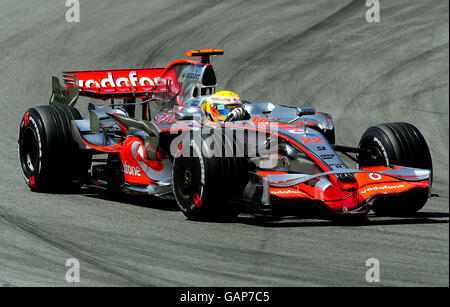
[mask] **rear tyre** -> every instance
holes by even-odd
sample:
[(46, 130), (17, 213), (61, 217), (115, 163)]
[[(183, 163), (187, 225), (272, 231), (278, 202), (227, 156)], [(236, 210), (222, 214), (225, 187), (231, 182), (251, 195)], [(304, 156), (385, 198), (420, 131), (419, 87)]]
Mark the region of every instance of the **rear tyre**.
[[(373, 166), (389, 166), (394, 165), (417, 168), (432, 170), (432, 161), (430, 152), (427, 144), (423, 136), (416, 127), (408, 123), (403, 123), (389, 123), (377, 125), (366, 130), (360, 141), (359, 147), (366, 150), (367, 154), (361, 154), (358, 158), (360, 167)], [(401, 199), (397, 197), (379, 199), (373, 204), (372, 208), (375, 213), (379, 215), (412, 215), (422, 208), (428, 200), (429, 190), (422, 190), (410, 195), (406, 195)]]
[[(215, 157), (205, 153), (211, 152), (207, 140), (208, 136), (203, 135), (199, 140), (190, 139), (189, 150), (182, 150), (183, 153), (190, 153), (185, 156), (180, 154), (175, 157), (173, 169), (173, 186), (175, 198), (179, 207), (188, 219), (193, 220), (230, 220), (236, 218), (240, 211), (228, 201), (242, 192), (248, 180), (247, 158), (220, 157)], [(229, 142), (226, 138), (222, 142)]]
[(72, 120), (77, 120), (82, 118), (78, 110), (72, 107), (61, 105), (50, 105), (31, 108), (25, 113), (20, 126), (18, 145), (18, 150), (19, 160), (24, 178), (31, 190), (43, 192), (61, 192), (72, 191), (80, 188), (83, 180), (87, 178), (91, 162), (91, 155), (90, 151), (84, 150), (80, 150), (78, 145), (72, 140)]

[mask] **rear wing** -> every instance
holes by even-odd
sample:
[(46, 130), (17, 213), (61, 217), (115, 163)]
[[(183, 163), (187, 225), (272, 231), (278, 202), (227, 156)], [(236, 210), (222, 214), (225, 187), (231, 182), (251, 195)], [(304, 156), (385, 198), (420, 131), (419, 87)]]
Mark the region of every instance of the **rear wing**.
[[(50, 104), (61, 104), (74, 105), (80, 96), (85, 96), (97, 99), (105, 100), (112, 99), (122, 99), (127, 100), (139, 98), (144, 99), (149, 97), (149, 93), (166, 92), (180, 93), (181, 87), (181, 83), (200, 83), (204, 81), (204, 72), (210, 64), (209, 56), (222, 55), (224, 50), (216, 49), (187, 50), (186, 56), (191, 57), (200, 57), (201, 61), (185, 60), (180, 60), (173, 62), (165, 68), (129, 69), (107, 70), (73, 71), (67, 71), (63, 72), (63, 77), (64, 85), (62, 86), (57, 78), (53, 76), (52, 83), (52, 96), (50, 100)], [(216, 80), (211, 68), (207, 79), (214, 84)], [(191, 66), (191, 69), (185, 78), (183, 73), (185, 66)]]
[(49, 104), (64, 104), (72, 106), (77, 102), (79, 96), (85, 96), (97, 99), (105, 100), (110, 99), (125, 99), (147, 98), (149, 92), (155, 91), (158, 85), (160, 77), (166, 68), (154, 68), (150, 69), (131, 69), (109, 70), (75, 71), (69, 71), (63, 72), (63, 76), (64, 86), (61, 85), (57, 77), (52, 76), (52, 94)]
[(166, 68), (154, 68), (150, 69), (131, 69), (109, 70), (83, 71), (69, 71), (63, 72), (63, 78), (66, 88), (74, 88), (79, 87), (79, 96), (86, 96), (100, 99), (123, 98), (131, 97), (138, 98), (145, 98), (147, 93), (153, 91), (157, 87), (159, 79)]

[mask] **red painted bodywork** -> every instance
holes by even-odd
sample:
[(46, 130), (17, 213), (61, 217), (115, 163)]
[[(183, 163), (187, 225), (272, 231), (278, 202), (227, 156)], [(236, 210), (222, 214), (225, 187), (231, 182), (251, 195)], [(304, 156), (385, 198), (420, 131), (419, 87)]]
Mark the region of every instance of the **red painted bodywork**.
[[(145, 158), (144, 148), (142, 140), (136, 137), (128, 137), (125, 141), (119, 155), (122, 162), (124, 166), (124, 177), (126, 182), (131, 183), (137, 184), (148, 185), (154, 182), (145, 173), (138, 161), (142, 162), (149, 166), (151, 165), (147, 162)], [(135, 147), (133, 153), (133, 146)], [(154, 162), (157, 164), (159, 162)], [(139, 171), (137, 174), (137, 169)]]

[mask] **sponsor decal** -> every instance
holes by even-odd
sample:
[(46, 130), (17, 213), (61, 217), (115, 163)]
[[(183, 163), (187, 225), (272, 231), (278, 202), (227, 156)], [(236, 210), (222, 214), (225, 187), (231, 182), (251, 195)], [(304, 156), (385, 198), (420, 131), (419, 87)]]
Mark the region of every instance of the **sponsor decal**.
[[(39, 131), (36, 123), (33, 117), (29, 117), (29, 113), (27, 112), (24, 119), (24, 122), (26, 117), (29, 125), (31, 123), (34, 127), (36, 132), (38, 144), (39, 151), (38, 164), (35, 169), (34, 164), (30, 169), (34, 172), (36, 168), (39, 171), (41, 170), (42, 147), (41, 139)], [(21, 149), (20, 144), (18, 141), (17, 151), (19, 164), (21, 172), (23, 177), (26, 182), (30, 187), (35, 188), (37, 187), (34, 176), (33, 175), (30, 179), (25, 173), (24, 169), (21, 164), (21, 153), (20, 155)], [(28, 161), (29, 157), (27, 157)]]
[(195, 199), (194, 197), (194, 202), (196, 206), (200, 208), (203, 204), (203, 201), (199, 195), (200, 194), (196, 194)]
[(302, 138), (300, 139), (302, 142), (306, 144), (307, 143), (322, 143), (324, 142), (321, 138), (315, 137), (311, 138)]
[(166, 179), (171, 177), (172, 169), (172, 165), (170, 160), (166, 159), (159, 161), (154, 161), (148, 160), (142, 141), (134, 141), (131, 146), (131, 152), (134, 158), (139, 165), (141, 170), (143, 170), (144, 174), (149, 178), (157, 181)]
[(131, 86), (135, 88), (139, 86), (143, 89), (153, 89), (158, 83), (160, 77), (149, 78), (151, 77), (144, 76), (137, 78), (138, 75), (136, 71), (130, 71), (128, 77), (121, 77), (115, 78), (112, 72), (107, 73), (108, 78), (104, 78), (99, 82), (93, 79), (83, 80), (79, 80), (79, 87), (88, 89), (93, 88), (102, 88), (106, 90), (109, 88), (124, 88), (128, 88)]
[(34, 171), (34, 167), (32, 163), (30, 155), (27, 155), (26, 159), (26, 163), (28, 167), (31, 171), (32, 172)]
[(188, 79), (191, 79), (198, 80), (200, 76), (200, 73), (196, 73), (192, 72), (194, 73), (186, 73), (185, 77)]
[(72, 87), (69, 82), (77, 78), (79, 87), (81, 91), (102, 91), (107, 93), (122, 92), (127, 92), (134, 91), (139, 92), (152, 91), (158, 86), (165, 89), (170, 85), (169, 80), (160, 80), (160, 74), (163, 72), (163, 68), (155, 68), (151, 69), (116, 70), (102, 71), (68, 71), (63, 73), (68, 75), (64, 77), (67, 86)]
[(325, 160), (331, 159), (336, 155), (332, 154), (327, 154), (325, 155), (320, 155), (321, 158)]
[(378, 138), (374, 137), (373, 139), (379, 146), (382, 152), (385, 159), (387, 165), (390, 165), (390, 163), (387, 152), (385, 148), (382, 143)]
[(29, 125), (29, 112), (27, 112), (24, 117), (24, 125), (27, 126)]
[(305, 130), (303, 129), (294, 129), (287, 131), (290, 133), (296, 134), (300, 134), (305, 133)]
[(196, 66), (189, 66), (186, 70), (183, 77), (186, 79), (189, 79), (195, 81), (200, 81), (200, 79), (202, 75), (203, 66), (198, 66), (194, 65)]
[(382, 179), (382, 176), (379, 174), (374, 173), (370, 173), (369, 176), (370, 179), (377, 181)]
[(353, 176), (353, 174), (349, 173), (342, 173), (344, 174), (339, 174), (339, 178), (343, 179), (352, 178)]
[(229, 103), (236, 102), (236, 99), (232, 100), (234, 99), (232, 97), (220, 96), (214, 96), (214, 95), (210, 97), (210, 101), (214, 102)]
[(386, 191), (400, 189), (405, 187), (405, 185), (401, 184), (399, 185), (389, 185), (375, 186), (368, 188), (364, 189), (359, 193), (364, 194), (368, 192), (377, 191), (381, 192), (382, 191)]
[(30, 186), (31, 188), (35, 188), (37, 187), (35, 182), (35, 178), (33, 175), (31, 178), (30, 176), (29, 183), (30, 181)]
[(346, 168), (345, 164), (329, 164), (329, 166), (335, 169), (341, 169)]
[(42, 147), (41, 138), (38, 127), (33, 117), (29, 117), (29, 119), (32, 125), (34, 126), (36, 133), (38, 141), (39, 152), (39, 156), (37, 169), (40, 171), (41, 169), (41, 165), (42, 151)]
[(268, 123), (268, 119), (266, 117), (258, 116), (254, 116), (251, 121), (255, 126), (266, 123)]
[(160, 113), (156, 115), (154, 119), (156, 123), (160, 123), (169, 124), (174, 123), (176, 120), (176, 114), (174, 113)]
[(141, 171), (139, 167), (134, 167), (128, 166), (126, 162), (124, 164), (124, 173), (127, 175), (139, 177), (141, 177)]
[(295, 195), (304, 194), (298, 190), (290, 189), (284, 189), (286, 190), (281, 190), (271, 191), (271, 194), (276, 195)]
[(298, 122), (294, 122), (291, 124), (302, 126), (302, 125), (311, 126), (316, 126), (316, 123), (311, 121), (300, 121)]

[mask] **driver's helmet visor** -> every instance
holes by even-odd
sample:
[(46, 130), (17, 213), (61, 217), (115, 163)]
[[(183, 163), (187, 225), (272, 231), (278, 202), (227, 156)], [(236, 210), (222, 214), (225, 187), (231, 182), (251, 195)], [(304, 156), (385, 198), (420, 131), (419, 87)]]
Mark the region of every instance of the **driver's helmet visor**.
[(220, 117), (227, 117), (233, 109), (238, 108), (236, 107), (241, 107), (242, 105), (238, 103), (234, 104), (230, 104), (214, 103), (214, 107), (217, 111)]

